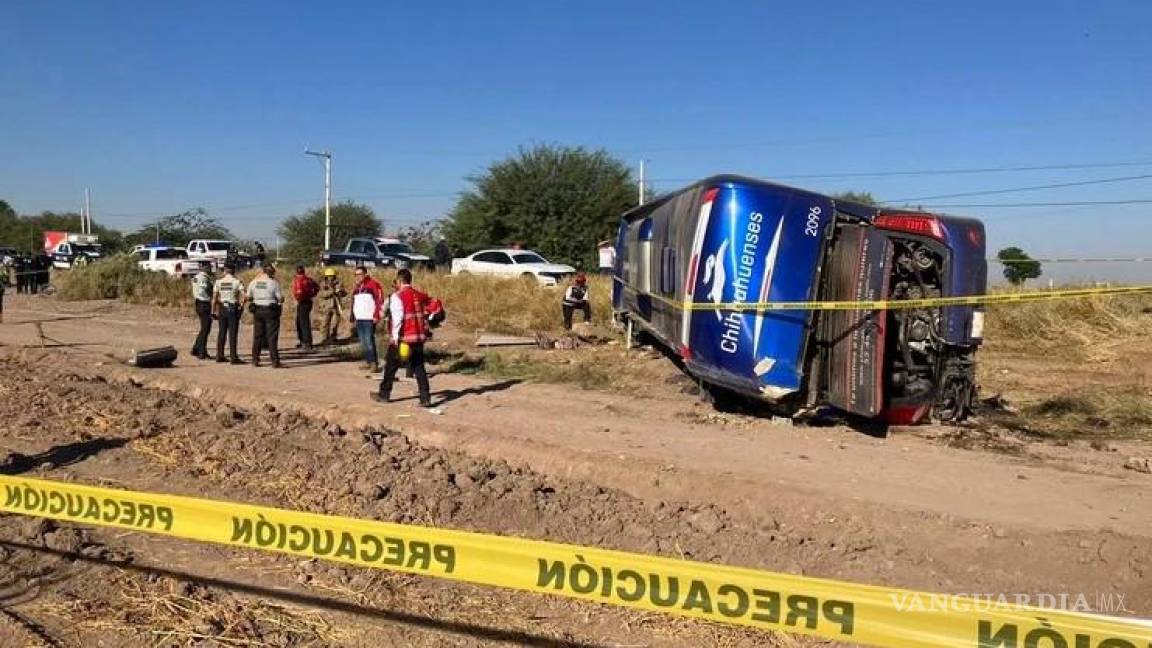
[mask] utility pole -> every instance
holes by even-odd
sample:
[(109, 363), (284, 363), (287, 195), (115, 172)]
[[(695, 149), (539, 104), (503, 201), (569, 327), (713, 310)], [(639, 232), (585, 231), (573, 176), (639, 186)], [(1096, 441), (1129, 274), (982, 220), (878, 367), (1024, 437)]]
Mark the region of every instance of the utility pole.
[(90, 189), (85, 188), (85, 201), (81, 224), (81, 234), (91, 234)]
[(305, 154), (321, 158), (323, 158), (325, 167), (325, 226), (324, 249), (327, 250), (331, 249), (331, 242), (330, 238), (331, 230), (330, 207), (331, 195), (331, 166), (332, 156), (331, 152), (318, 152), (305, 149)]
[(641, 159), (639, 165), (638, 199), (638, 204), (643, 205), (645, 201), (645, 164), (646, 160)]

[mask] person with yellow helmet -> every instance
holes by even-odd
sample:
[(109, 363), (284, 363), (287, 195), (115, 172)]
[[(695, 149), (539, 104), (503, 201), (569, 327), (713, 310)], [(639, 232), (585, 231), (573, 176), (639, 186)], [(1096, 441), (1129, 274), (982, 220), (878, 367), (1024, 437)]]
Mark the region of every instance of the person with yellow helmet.
[(343, 301), (349, 294), (343, 287), (336, 269), (329, 267), (324, 270), (319, 293), (317, 298), (318, 310), (323, 316), (322, 331), (324, 335), (321, 344), (326, 346), (334, 343), (338, 340), (340, 324), (345, 316)]

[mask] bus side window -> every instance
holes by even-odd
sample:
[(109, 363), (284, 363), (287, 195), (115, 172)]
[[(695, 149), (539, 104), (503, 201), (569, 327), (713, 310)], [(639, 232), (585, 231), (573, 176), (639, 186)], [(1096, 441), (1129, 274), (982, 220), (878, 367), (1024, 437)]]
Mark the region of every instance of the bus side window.
[(650, 218), (646, 218), (640, 224), (638, 236), (640, 244), (640, 257), (638, 260), (639, 266), (638, 278), (639, 290), (644, 293), (652, 293), (652, 256), (651, 252), (652, 244), (652, 222)]
[(674, 248), (668, 247), (664, 247), (662, 251), (661, 276), (661, 280), (660, 289), (662, 293), (670, 295), (676, 293), (676, 252)]

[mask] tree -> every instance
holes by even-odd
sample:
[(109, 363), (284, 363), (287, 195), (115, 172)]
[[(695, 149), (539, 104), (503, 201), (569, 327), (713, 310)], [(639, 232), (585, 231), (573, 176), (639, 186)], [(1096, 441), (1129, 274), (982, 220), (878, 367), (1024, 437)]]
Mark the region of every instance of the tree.
[(628, 167), (602, 150), (590, 151), (583, 148), (541, 145), (491, 165), (483, 174), (468, 179), (475, 187), (462, 195), (443, 229), (452, 248), (469, 251), (491, 246), (518, 243), (554, 260), (589, 267), (595, 267), (596, 242), (611, 237), (621, 214), (636, 204), (636, 190)]
[(126, 238), (133, 243), (163, 242), (176, 247), (186, 247), (191, 240), (202, 239), (232, 240), (235, 236), (217, 218), (209, 216), (205, 209), (197, 207), (186, 210), (180, 213), (164, 217), (143, 226)]
[[(44, 231), (58, 231), (79, 232), (81, 219), (79, 213), (45, 211), (38, 215), (17, 215), (8, 203), (0, 200), (0, 243), (14, 247), (21, 251), (34, 253), (42, 250)], [(94, 222), (93, 229), (107, 253), (115, 253), (123, 250), (125, 245), (122, 233)]]
[(1013, 285), (1018, 286), (1023, 284), (1028, 279), (1038, 278), (1042, 272), (1041, 262), (1034, 260), (1019, 247), (1009, 247), (1001, 250), (997, 253), (997, 257), (1003, 265), (1003, 273), (1006, 279)]
[(832, 194), (831, 197), (841, 200), (856, 202), (872, 206), (878, 206), (881, 204), (873, 196), (870, 192), (846, 191)]
[(408, 244), (418, 253), (431, 256), (437, 243), (443, 238), (442, 221), (427, 221), (417, 225), (409, 226), (400, 230), (396, 237)]
[[(325, 212), (322, 206), (310, 210), (306, 213), (289, 217), (278, 227), (277, 231), (282, 240), (281, 256), (286, 259), (311, 261), (317, 258), (324, 246)], [(349, 201), (345, 201), (331, 206), (331, 243), (334, 248), (342, 249), (349, 238), (380, 236), (383, 227), (371, 207)]]

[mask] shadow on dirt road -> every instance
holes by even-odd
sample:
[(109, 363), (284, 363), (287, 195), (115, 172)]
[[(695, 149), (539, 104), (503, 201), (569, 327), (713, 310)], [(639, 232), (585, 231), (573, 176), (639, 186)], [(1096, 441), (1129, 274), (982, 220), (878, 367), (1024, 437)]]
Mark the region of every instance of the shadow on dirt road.
[(109, 438), (102, 437), (84, 441), (55, 446), (43, 452), (31, 456), (12, 452), (0, 466), (0, 474), (15, 475), (27, 472), (47, 463), (55, 467), (65, 466), (77, 463), (96, 455), (103, 451), (122, 447), (128, 443), (130, 439), (122, 438)]

